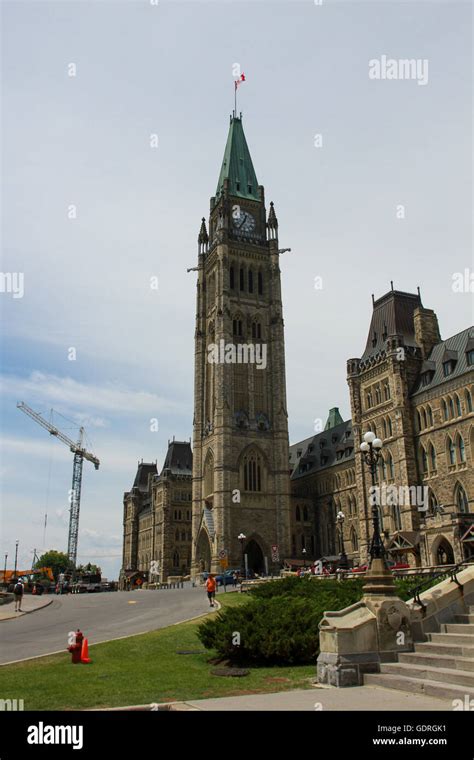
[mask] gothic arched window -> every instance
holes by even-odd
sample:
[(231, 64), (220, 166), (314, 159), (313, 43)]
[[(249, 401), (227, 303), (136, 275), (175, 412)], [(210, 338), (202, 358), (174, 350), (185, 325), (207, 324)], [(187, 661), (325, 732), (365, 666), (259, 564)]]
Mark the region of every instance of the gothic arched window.
[(436, 452), (432, 443), (431, 443), (429, 448), (431, 464), (431, 468), (432, 470), (436, 470), (437, 463), (436, 460)]
[(355, 530), (354, 526), (352, 526), (351, 531), (351, 541), (352, 549), (354, 552), (358, 551), (358, 543), (357, 534)]
[(244, 488), (245, 491), (249, 491), (258, 492), (262, 490), (262, 463), (260, 455), (256, 451), (251, 451), (244, 457), (243, 462)]
[(245, 287), (245, 275), (243, 267), (242, 269), (241, 267), (239, 272), (240, 286), (240, 291), (244, 291)]
[(447, 404), (445, 399), (443, 399), (442, 402), (442, 407), (443, 417), (444, 421), (447, 421), (449, 417), (448, 413), (448, 409)]
[(298, 506), (296, 506), (296, 521), (300, 521), (301, 520), (300, 507)]
[(433, 426), (433, 414), (431, 406), (428, 406), (428, 418), (429, 426)]
[(308, 510), (306, 506), (304, 506), (303, 511), (303, 518), (305, 522), (308, 521)]
[(262, 272), (259, 271), (258, 274), (258, 293), (259, 295), (263, 295), (263, 277)]
[(464, 462), (466, 461), (465, 452), (465, 447), (463, 437), (459, 434), (457, 441), (458, 452), (459, 456), (459, 460), (460, 462)]
[(248, 274), (248, 291), (249, 293), (253, 293), (253, 270), (249, 269)]
[(235, 281), (234, 268), (232, 265), (230, 268), (230, 288), (233, 289), (235, 288)]
[(438, 505), (437, 499), (436, 496), (432, 490), (430, 489), (429, 493), (428, 504), (430, 513), (433, 514), (435, 513), (435, 510)]
[(467, 495), (462, 485), (458, 483), (455, 490), (455, 503), (457, 506), (459, 512), (464, 513), (469, 513), (469, 505)]
[(449, 464), (452, 465), (456, 464), (456, 456), (454, 443), (450, 437), (448, 437), (447, 444), (447, 445)]
[(472, 397), (470, 391), (466, 388), (465, 394), (466, 408), (468, 413), (471, 413), (473, 410)]
[(461, 403), (458, 395), (456, 393), (455, 395), (455, 399), (457, 416), (462, 416), (462, 412)]
[(425, 449), (422, 445), (421, 448), (422, 473), (427, 473), (428, 471), (428, 461), (427, 454)]

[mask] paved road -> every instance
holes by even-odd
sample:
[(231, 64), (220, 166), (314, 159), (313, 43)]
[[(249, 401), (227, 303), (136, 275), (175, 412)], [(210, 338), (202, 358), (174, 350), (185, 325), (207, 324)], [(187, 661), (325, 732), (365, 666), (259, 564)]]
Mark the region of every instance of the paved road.
[(66, 649), (68, 632), (80, 628), (89, 639), (89, 644), (161, 628), (207, 612), (209, 608), (204, 590), (186, 585), (184, 589), (175, 589), (155, 591), (115, 592), (108, 593), (55, 596), (52, 604), (31, 614), (0, 622), (0, 664)]

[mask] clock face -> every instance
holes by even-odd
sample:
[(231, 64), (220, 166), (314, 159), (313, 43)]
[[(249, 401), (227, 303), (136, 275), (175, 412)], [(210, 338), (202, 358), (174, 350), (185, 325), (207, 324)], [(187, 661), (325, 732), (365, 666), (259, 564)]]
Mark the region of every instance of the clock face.
[(239, 216), (234, 218), (233, 222), (236, 231), (241, 234), (247, 235), (251, 235), (255, 230), (256, 226), (256, 222), (254, 217), (249, 212), (241, 210)]

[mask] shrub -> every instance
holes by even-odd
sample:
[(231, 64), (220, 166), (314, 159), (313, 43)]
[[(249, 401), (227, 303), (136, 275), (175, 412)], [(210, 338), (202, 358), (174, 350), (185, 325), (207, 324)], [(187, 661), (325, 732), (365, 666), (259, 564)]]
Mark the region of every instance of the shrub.
[[(223, 658), (239, 664), (298, 664), (314, 662), (319, 652), (319, 623), (327, 609), (336, 610), (352, 604), (360, 598), (360, 582), (356, 581), (345, 584), (334, 581), (319, 582), (296, 578), (289, 578), (259, 586), (242, 606), (228, 608), (199, 627), (198, 636), (202, 644), (209, 649), (213, 649)], [(236, 645), (236, 633), (240, 644)]]

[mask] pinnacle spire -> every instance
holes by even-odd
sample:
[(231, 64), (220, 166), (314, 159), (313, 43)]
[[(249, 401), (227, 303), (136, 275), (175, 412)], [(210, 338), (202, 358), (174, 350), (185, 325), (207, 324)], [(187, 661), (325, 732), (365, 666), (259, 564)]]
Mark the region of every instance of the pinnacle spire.
[(241, 115), (239, 119), (235, 114), (230, 119), (229, 131), (216, 192), (216, 198), (220, 197), (224, 189), (224, 180), (228, 180), (228, 190), (229, 194), (239, 197), (256, 200), (260, 200), (258, 189), (258, 182), (243, 129)]
[(209, 239), (206, 226), (205, 218), (203, 216), (198, 239), (198, 243), (201, 244), (207, 244), (209, 240)]
[(209, 238), (206, 226), (205, 218), (203, 216), (201, 223), (201, 225), (198, 237), (198, 245), (199, 253), (206, 253), (208, 249)]

